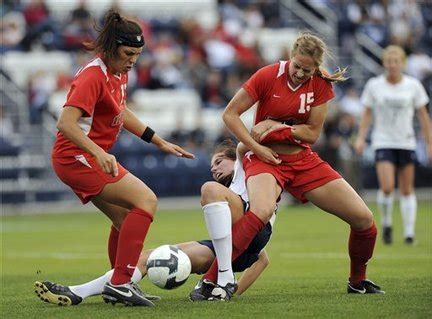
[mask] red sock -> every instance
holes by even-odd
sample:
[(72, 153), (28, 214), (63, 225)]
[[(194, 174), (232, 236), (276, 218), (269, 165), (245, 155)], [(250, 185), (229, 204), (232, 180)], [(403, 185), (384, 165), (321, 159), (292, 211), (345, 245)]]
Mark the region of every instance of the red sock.
[(111, 228), (110, 235), (108, 241), (108, 253), (111, 266), (111, 269), (114, 268), (115, 264), (117, 249), (119, 235), (119, 231), (112, 225), (111, 224)]
[(143, 210), (138, 208), (134, 208), (127, 215), (121, 227), (119, 236), (117, 253), (114, 271), (111, 281), (112, 284), (117, 285), (130, 282), (133, 273), (139, 258), (141, 251), (143, 247), (143, 243), (153, 218), (150, 214)]
[[(253, 239), (264, 227), (264, 223), (252, 212), (248, 211), (233, 225), (232, 230), (232, 241), (233, 245), (232, 258), (233, 261), (238, 257), (246, 250)], [(218, 265), (216, 258), (204, 276), (204, 278), (212, 282), (216, 283), (218, 274)]]
[(352, 229), (351, 230), (349, 241), (349, 254), (351, 261), (350, 282), (354, 285), (356, 285), (366, 278), (366, 272), (367, 264), (368, 260), (372, 257), (376, 239), (377, 233), (377, 229), (374, 223), (370, 228), (365, 230), (359, 231)]

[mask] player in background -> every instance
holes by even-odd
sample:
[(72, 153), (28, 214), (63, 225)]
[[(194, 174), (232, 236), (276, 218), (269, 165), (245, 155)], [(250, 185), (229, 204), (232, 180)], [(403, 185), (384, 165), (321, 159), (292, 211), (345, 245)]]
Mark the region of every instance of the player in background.
[(112, 9), (106, 15), (103, 27), (99, 31), (97, 39), (85, 45), (96, 53), (96, 57), (76, 74), (68, 94), (67, 99), (57, 124), (58, 132), (52, 153), (52, 163), (57, 176), (74, 191), (83, 203), (91, 202), (110, 218), (113, 224), (109, 241), (109, 255), (114, 268), (113, 277), (104, 285), (103, 296), (106, 300), (140, 306), (149, 306), (154, 305), (137, 291), (131, 281), (148, 230), (156, 210), (157, 198), (151, 189), (119, 164), (114, 156), (108, 152), (115, 142), (122, 127), (147, 142), (155, 144), (162, 151), (182, 157), (193, 158), (194, 156), (175, 144), (171, 144), (160, 137), (149, 127), (142, 123), (126, 105), (126, 89), (129, 71), (138, 59), (144, 45), (144, 40), (142, 31), (138, 24), (120, 15)]
[[(218, 193), (220, 197), (227, 197), (226, 200), (229, 205), (233, 224), (240, 218), (248, 205), (248, 201), (243, 169), (240, 161), (236, 155), (236, 145), (229, 139), (216, 146), (211, 161), (211, 168), (213, 176), (216, 182), (208, 182), (203, 185), (202, 201), (207, 203), (210, 190)], [(243, 272), (238, 282), (237, 296), (243, 294), (257, 279), (269, 263), (268, 256), (264, 248), (269, 241), (276, 215), (274, 214), (272, 219), (266, 226), (254, 239), (247, 249), (232, 265), (234, 272)], [(35, 292), (41, 300), (58, 305), (76, 305), (82, 302), (87, 297), (101, 294), (104, 286), (112, 277), (114, 270), (112, 269), (102, 276), (84, 284), (73, 286), (65, 286), (47, 281), (35, 283)], [(201, 240), (182, 243), (175, 245), (187, 254), (191, 261), (193, 273), (201, 274), (206, 272), (215, 258), (215, 250), (211, 240)], [(141, 255), (132, 279), (136, 285), (147, 273), (146, 265), (148, 257), (152, 250), (144, 250)], [(141, 292), (148, 300), (159, 300), (159, 296), (154, 296)]]
[[(361, 198), (345, 180), (315, 153), (311, 151), (309, 144), (313, 144), (321, 133), (327, 112), (327, 103), (334, 95), (331, 83), (344, 80), (344, 69), (332, 75), (326, 74), (321, 68), (323, 57), (327, 51), (325, 43), (318, 37), (305, 32), (297, 38), (294, 44), (290, 61), (283, 61), (261, 68), (246, 82), (229, 103), (223, 114), (223, 120), (232, 133), (250, 150), (243, 159), (243, 165), (246, 175), (250, 209), (232, 226), (232, 260), (236, 259), (248, 246), (251, 241), (263, 228), (272, 216), (281, 188), (286, 190), (302, 202), (310, 201), (323, 210), (337, 216), (349, 224), (351, 228), (348, 247), (351, 264), (350, 274), (347, 289), (347, 293), (384, 293), (381, 288), (366, 278), (366, 267), (373, 253), (377, 232), (372, 213)], [(254, 130), (250, 134), (239, 116), (253, 106), (258, 101)], [(202, 279), (216, 283), (221, 270), (216, 259)], [(218, 299), (229, 300), (235, 291), (235, 282), (220, 287), (225, 292), (217, 296), (213, 295), (210, 299)], [(290, 127), (275, 131), (260, 139), (261, 132), (267, 130), (272, 121), (287, 123)], [(205, 295), (215, 290), (204, 286), (191, 293)]]
[(428, 158), (432, 161), (432, 137), (430, 120), (426, 106), (429, 100), (425, 90), (419, 80), (402, 73), (406, 62), (406, 54), (400, 46), (390, 45), (383, 51), (383, 65), (386, 73), (373, 78), (367, 82), (361, 97), (362, 102), (365, 107), (360, 124), (358, 137), (355, 145), (356, 151), (360, 156), (363, 152), (366, 144), (365, 140), (370, 126), (373, 119), (372, 146), (375, 151), (376, 170), (378, 178), (379, 186), (377, 197), (377, 203), (382, 216), (382, 239), (385, 244), (392, 244), (392, 217), (395, 183), (395, 177), (397, 173), (400, 198), (400, 207), (402, 218), (405, 244), (414, 244), (417, 202), (414, 190), (414, 180), (416, 156), (416, 141), (413, 118), (416, 111), (421, 126), (428, 153)]

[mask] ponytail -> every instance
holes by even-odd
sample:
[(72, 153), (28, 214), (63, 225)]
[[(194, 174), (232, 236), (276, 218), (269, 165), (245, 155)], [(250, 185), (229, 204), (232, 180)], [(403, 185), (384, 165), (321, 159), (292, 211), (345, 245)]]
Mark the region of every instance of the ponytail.
[(337, 70), (337, 71), (332, 74), (329, 74), (327, 71), (323, 70), (319, 67), (318, 67), (316, 71), (316, 75), (317, 75), (325, 80), (329, 82), (341, 82), (346, 80), (350, 77), (345, 77), (345, 74), (347, 70), (347, 67), (346, 67), (342, 69), (339, 66)]
[(103, 54), (110, 59), (114, 58), (116, 54), (118, 46), (122, 45), (134, 47), (142, 47), (144, 44), (144, 39), (141, 28), (137, 22), (121, 16), (118, 11), (112, 9), (107, 12), (105, 17), (103, 26), (99, 28), (95, 25), (95, 30), (99, 33), (95, 41), (89, 42), (85, 42), (83, 43), (86, 48), (97, 53)]

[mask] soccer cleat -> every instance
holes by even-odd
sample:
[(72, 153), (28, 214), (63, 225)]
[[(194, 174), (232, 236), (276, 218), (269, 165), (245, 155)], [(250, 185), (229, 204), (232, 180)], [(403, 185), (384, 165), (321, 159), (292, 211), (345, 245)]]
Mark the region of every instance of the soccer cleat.
[(194, 288), (190, 294), (189, 297), (191, 301), (201, 301), (208, 300), (212, 297), (212, 293), (213, 289), (217, 287), (214, 283), (205, 279), (201, 279)]
[(348, 281), (347, 291), (348, 293), (361, 294), (385, 294), (385, 291), (381, 290), (381, 288), (373, 282), (367, 279), (363, 280), (358, 284), (354, 286)]
[(383, 228), (383, 232), (382, 239), (384, 244), (388, 245), (392, 244), (393, 239), (392, 238), (392, 227), (390, 226), (386, 226), (384, 227)]
[(161, 298), (160, 296), (148, 294), (144, 292), (141, 288), (138, 283), (131, 283), (137, 291), (141, 293), (146, 299), (153, 301), (157, 301), (161, 300)]
[(406, 237), (404, 241), (406, 245), (413, 245), (415, 244), (415, 240), (414, 237)]
[(42, 282), (36, 281), (34, 285), (35, 290), (34, 290), (37, 295), (42, 301), (54, 304), (61, 306), (66, 306), (77, 305), (82, 302), (83, 299), (79, 296), (73, 293), (69, 288), (69, 287), (47, 281)]
[(229, 301), (237, 290), (239, 288), (238, 287), (237, 283), (227, 283), (226, 286), (222, 287), (223, 286), (218, 285), (213, 289), (211, 293), (213, 295), (207, 300), (217, 301), (215, 300), (224, 301)]
[(142, 293), (141, 289), (137, 289), (136, 284), (128, 283), (120, 285), (113, 285), (108, 281), (103, 288), (102, 297), (105, 303), (111, 303), (113, 306), (117, 303), (122, 303), (128, 306), (146, 306), (151, 307), (155, 306), (152, 301), (146, 298)]

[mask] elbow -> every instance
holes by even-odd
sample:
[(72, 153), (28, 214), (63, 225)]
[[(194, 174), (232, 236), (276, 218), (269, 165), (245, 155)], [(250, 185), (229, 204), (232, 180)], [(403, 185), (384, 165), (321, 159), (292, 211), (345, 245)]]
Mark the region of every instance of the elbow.
[(260, 260), (262, 264), (264, 267), (264, 268), (268, 266), (270, 262), (269, 258), (267, 254), (268, 253), (261, 253), (260, 256)]
[(66, 121), (62, 120), (61, 116), (57, 122), (56, 127), (58, 131), (64, 134), (67, 133), (68, 129), (70, 126), (70, 124)]
[(263, 259), (263, 263), (264, 267), (267, 267), (269, 265), (270, 261), (268, 257), (267, 256)]
[(60, 117), (57, 122), (56, 127), (58, 131), (63, 132), (65, 127), (65, 123)]
[(229, 116), (230, 118), (229, 112), (225, 109), (222, 115), (222, 117), (223, 121), (226, 125), (229, 120)]
[(303, 139), (302, 138), (302, 142), (305, 142), (312, 145), (316, 143), (317, 142), (319, 138), (319, 134), (317, 135), (313, 134), (315, 135), (308, 136), (307, 138)]

